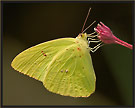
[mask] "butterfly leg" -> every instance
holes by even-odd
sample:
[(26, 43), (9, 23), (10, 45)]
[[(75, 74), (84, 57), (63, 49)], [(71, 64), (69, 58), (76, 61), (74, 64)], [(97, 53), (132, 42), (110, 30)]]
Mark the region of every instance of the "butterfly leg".
[(88, 38), (88, 41), (100, 41), (98, 42), (102, 41), (98, 39)]
[(102, 41), (98, 39), (88, 38), (88, 42), (89, 44), (92, 43), (90, 42), (97, 43)]
[(90, 51), (94, 53), (97, 49), (106, 44), (102, 43), (104, 42), (100, 42), (99, 44), (92, 48), (90, 48), (91, 50)]
[(94, 38), (98, 36), (99, 35), (89, 35), (89, 33), (87, 37), (90, 38)]
[(97, 32), (93, 32), (93, 33), (88, 34), (88, 36), (91, 36)]
[(93, 41), (88, 41), (88, 44), (92, 43), (90, 42), (96, 43), (101, 42), (101, 40), (91, 40)]
[(87, 37), (87, 39), (89, 43), (92, 42), (99, 42), (101, 41), (97, 38), (94, 38), (98, 36), (96, 35), (92, 35), (94, 36)]

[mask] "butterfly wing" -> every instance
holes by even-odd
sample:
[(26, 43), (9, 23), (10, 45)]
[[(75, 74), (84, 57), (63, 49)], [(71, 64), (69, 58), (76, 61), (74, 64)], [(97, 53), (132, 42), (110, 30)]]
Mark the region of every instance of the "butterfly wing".
[(49, 65), (45, 73), (45, 80), (43, 81), (43, 85), (50, 91), (58, 94), (66, 96), (79, 97), (87, 97), (91, 95), (95, 90), (95, 83), (96, 79), (92, 63), (90, 54), (88, 49), (79, 44), (73, 44), (73, 45), (68, 47), (68, 48), (63, 49), (61, 52), (57, 53)]
[(75, 38), (60, 38), (62, 39), (58, 39), (42, 43), (32, 47), (24, 51), (16, 56), (12, 62), (11, 65), (14, 69), (20, 72), (36, 79), (40, 81), (43, 81), (44, 79), (45, 71), (47, 68), (49, 64), (52, 60), (54, 56), (64, 48), (67, 46), (74, 44)]

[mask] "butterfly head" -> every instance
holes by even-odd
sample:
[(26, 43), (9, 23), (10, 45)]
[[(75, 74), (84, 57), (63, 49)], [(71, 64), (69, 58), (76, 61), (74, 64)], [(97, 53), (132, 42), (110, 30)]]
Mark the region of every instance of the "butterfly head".
[(87, 33), (81, 33), (76, 37), (79, 39), (87, 40)]

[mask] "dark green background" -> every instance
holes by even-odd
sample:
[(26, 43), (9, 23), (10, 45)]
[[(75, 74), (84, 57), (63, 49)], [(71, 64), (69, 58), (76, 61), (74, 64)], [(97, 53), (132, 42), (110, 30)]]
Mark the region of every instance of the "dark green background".
[[(118, 45), (106, 45), (101, 48), (93, 54), (91, 53), (94, 67), (97, 79), (96, 86), (96, 90), (94, 94), (87, 98), (76, 98), (61, 96), (50, 92), (45, 89), (41, 82), (24, 75), (12, 69), (10, 65), (14, 57), (23, 50), (39, 43), (63, 37), (76, 37), (80, 32), (89, 8), (89, 7), (93, 8), (88, 19), (86, 26), (90, 25), (95, 19), (97, 22), (101, 21), (105, 24), (110, 27), (114, 34), (119, 38), (131, 44), (133, 40), (132, 39), (133, 32), (132, 23), (132, 3), (128, 2), (127, 3), (119, 2), (114, 3), (112, 2), (83, 2), (65, 3), (59, 2), (53, 3), (45, 2), (43, 3), (4, 3), (3, 6), (3, 63), (3, 104), (6, 105), (132, 105), (133, 88), (132, 81), (132, 51), (122, 46)], [(87, 30), (87, 34), (93, 32), (93, 28), (96, 27), (97, 23)]]

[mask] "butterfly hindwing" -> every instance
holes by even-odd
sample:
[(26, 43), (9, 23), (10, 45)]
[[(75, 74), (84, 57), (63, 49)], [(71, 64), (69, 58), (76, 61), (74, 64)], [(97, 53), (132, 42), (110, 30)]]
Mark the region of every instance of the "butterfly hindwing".
[(43, 82), (44, 85), (49, 91), (66, 96), (79, 97), (87, 97), (95, 91), (95, 81), (96, 79), (90, 55), (88, 50), (84, 47), (78, 44), (73, 44), (73, 45), (68, 47), (64, 49), (56, 55), (55, 56), (51, 63), (49, 64), (45, 74), (45, 78)]

